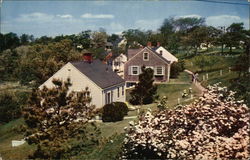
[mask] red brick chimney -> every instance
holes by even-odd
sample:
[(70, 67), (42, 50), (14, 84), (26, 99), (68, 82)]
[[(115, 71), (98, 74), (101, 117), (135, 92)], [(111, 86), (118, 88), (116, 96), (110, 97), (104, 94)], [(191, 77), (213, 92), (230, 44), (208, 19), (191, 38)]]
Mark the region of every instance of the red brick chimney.
[(150, 42), (148, 42), (147, 45), (147, 47), (151, 48), (152, 47), (152, 43)]
[(92, 63), (93, 60), (92, 55), (91, 53), (84, 53), (83, 56), (83, 61), (90, 63)]
[(157, 47), (160, 47), (160, 42), (157, 42)]

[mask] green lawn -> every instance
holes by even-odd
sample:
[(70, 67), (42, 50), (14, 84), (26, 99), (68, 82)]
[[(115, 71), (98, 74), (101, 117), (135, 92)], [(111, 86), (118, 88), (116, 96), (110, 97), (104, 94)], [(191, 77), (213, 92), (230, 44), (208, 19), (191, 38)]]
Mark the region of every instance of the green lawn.
[[(229, 69), (235, 62), (235, 57), (227, 57), (219, 56), (219, 61), (214, 64), (215, 65), (210, 66), (206, 66), (202, 72), (201, 71), (199, 67), (195, 65), (194, 60), (194, 58), (186, 59), (185, 60), (185, 67), (189, 70), (193, 72), (199, 71), (199, 77), (198, 77), (201, 82), (203, 86), (207, 86), (208, 84), (212, 84), (216, 83), (221, 82), (223, 86), (229, 86), (232, 79), (237, 78), (237, 73), (232, 71), (230, 73)], [(222, 76), (221, 73), (220, 73), (221, 71), (219, 70), (222, 70)], [(207, 77), (207, 73), (208, 75), (208, 80)]]
[(11, 145), (11, 141), (14, 140), (20, 140), (25, 137), (23, 135), (20, 131), (21, 125), (23, 125), (24, 122), (23, 119), (17, 119), (6, 124), (0, 126), (0, 156), (4, 159), (8, 159), (13, 160), (18, 159), (27, 159), (29, 154), (33, 153), (34, 150), (34, 146), (33, 145), (29, 145), (26, 143), (23, 145), (16, 147), (12, 147)]
[[(136, 116), (138, 115), (137, 110), (129, 112), (127, 117), (131, 117), (128, 119), (124, 119), (123, 121), (115, 122), (104, 123), (100, 122), (95, 122), (101, 131), (102, 142), (97, 146), (91, 146), (76, 156), (72, 157), (72, 159), (117, 159), (117, 154), (119, 154), (121, 150), (122, 142), (124, 138), (124, 127), (128, 126), (130, 121), (137, 120)], [(18, 147), (11, 147), (11, 140), (21, 140), (23, 137), (22, 133), (18, 130), (23, 123), (23, 119), (18, 119), (5, 124), (0, 126), (0, 154), (3, 159), (27, 159), (29, 154), (32, 154), (35, 148), (35, 145), (29, 145), (26, 143)], [(171, 108), (177, 104), (179, 97), (182, 103), (187, 103), (186, 99), (181, 99), (181, 92), (185, 89), (193, 88), (194, 95), (200, 94), (191, 83), (190, 76), (186, 73), (182, 72), (178, 79), (171, 79), (170, 83), (162, 84), (158, 84), (158, 91), (159, 97), (167, 96), (169, 103), (169, 108)], [(145, 111), (149, 108), (153, 111), (157, 110), (157, 102), (155, 103), (141, 106), (140, 112)], [(10, 87), (7, 88), (5, 84), (5, 88), (12, 89), (18, 88), (18, 86), (12, 85), (6, 85)], [(129, 94), (129, 89), (127, 94)]]

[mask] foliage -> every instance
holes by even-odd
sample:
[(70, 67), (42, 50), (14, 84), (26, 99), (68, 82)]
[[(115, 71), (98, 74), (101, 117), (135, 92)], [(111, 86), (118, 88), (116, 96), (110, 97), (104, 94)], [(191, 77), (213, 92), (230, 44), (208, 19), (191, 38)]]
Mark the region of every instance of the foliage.
[(29, 48), (28, 52), (23, 54), (20, 58), (18, 64), (19, 66), (16, 70), (19, 79), (20, 79), (22, 84), (25, 84), (33, 80), (37, 83), (35, 84), (40, 84), (49, 78), (65, 64), (69, 61), (74, 60), (80, 59), (81, 58), (81, 54), (74, 49), (72, 45), (72, 41), (70, 40), (61, 40), (63, 41), (50, 43), (47, 45), (35, 45)]
[(114, 122), (123, 120), (124, 116), (127, 115), (128, 111), (128, 108), (126, 104), (122, 102), (112, 102), (114, 103), (104, 105), (104, 106), (102, 110), (102, 121), (105, 122)]
[(244, 38), (243, 29), (244, 29), (243, 27), (243, 23), (232, 23), (227, 29), (227, 33), (226, 31), (225, 36), (226, 40), (225, 43), (229, 48), (230, 46), (230, 53), (232, 53), (232, 48), (233, 46), (238, 47), (240, 43)]
[(135, 42), (139, 43), (141, 45), (146, 46), (146, 45), (148, 41), (149, 36), (149, 32), (144, 32), (138, 29), (130, 29), (126, 31), (125, 30), (122, 34), (124, 38), (125, 37), (127, 41), (127, 47), (133, 48), (133, 46), (136, 47), (134, 46)]
[(165, 95), (158, 104), (157, 106), (158, 110), (163, 110), (167, 108), (168, 106), (167, 107), (168, 100), (167, 102), (168, 99)]
[[(231, 82), (230, 88), (235, 91), (236, 91), (236, 94), (237, 98), (245, 100), (246, 103), (249, 107), (250, 105), (250, 84), (249, 86), (250, 72), (249, 74), (250, 62), (249, 60), (250, 56), (250, 37), (246, 42), (246, 51), (239, 56), (236, 61), (232, 68), (232, 70), (238, 72), (238, 77)], [(250, 35), (250, 32), (249, 33)]]
[(153, 77), (153, 72), (154, 72), (151, 68), (147, 68), (147, 70), (144, 65), (141, 69), (142, 71), (142, 72), (139, 76), (139, 80), (138, 85), (137, 83), (135, 87), (131, 92), (131, 99), (129, 100), (131, 104), (137, 105), (140, 104), (140, 105), (145, 104), (149, 104), (153, 102), (155, 97), (155, 95), (157, 91), (157, 86), (155, 85), (153, 85), (154, 80)]
[(0, 96), (0, 123), (5, 123), (17, 118), (19, 118), (21, 115), (21, 111), (20, 107), (18, 103), (17, 97), (12, 93), (6, 92), (2, 92)]
[(1, 91), (0, 98), (0, 124), (2, 123), (6, 123), (13, 120), (21, 117), (21, 110), (24, 104), (25, 106), (26, 102), (26, 101), (28, 98), (29, 93), (27, 92), (15, 92), (5, 91)]
[(209, 87), (207, 92), (201, 97), (190, 105), (179, 107), (174, 110), (165, 110), (158, 113), (154, 116), (149, 112), (144, 115), (136, 125), (131, 125), (127, 131), (127, 135), (124, 141), (124, 150), (122, 158), (125, 159), (245, 159), (249, 158), (249, 138), (248, 134), (250, 130), (249, 127), (249, 110), (247, 106), (240, 101), (236, 101), (234, 97), (235, 92), (227, 91), (227, 88), (215, 85)]
[[(28, 101), (28, 105), (23, 109), (23, 113), (26, 125), (27, 125), (27, 130), (26, 134), (28, 143), (31, 144), (37, 144), (36, 150), (32, 158), (57, 158), (55, 159), (63, 158), (65, 154), (80, 148), (90, 141), (97, 142), (94, 138), (96, 132), (89, 134), (86, 129), (89, 124), (89, 120), (93, 118), (93, 114), (94, 106), (90, 104), (91, 100), (90, 93), (87, 88), (81, 92), (69, 92), (69, 88), (71, 85), (69, 78), (65, 83), (59, 80), (53, 80), (54, 87), (50, 89), (44, 87), (40, 90), (33, 90), (32, 94)], [(76, 137), (80, 144), (74, 145), (73, 142)], [(96, 131), (96, 128), (93, 129)]]
[(210, 62), (209, 61), (207, 57), (208, 56), (202, 55), (198, 55), (200, 56), (196, 56), (194, 59), (194, 64), (198, 66), (201, 70), (201, 72), (204, 71), (204, 68), (209, 65)]
[(184, 69), (185, 63), (184, 61), (177, 61), (179, 62), (175, 62), (171, 64), (170, 73), (170, 78), (177, 78), (180, 72), (184, 71), (185, 67)]
[(106, 30), (102, 30), (101, 28), (101, 30), (97, 32), (98, 31), (96, 31), (91, 34), (92, 42), (94, 48), (101, 48), (105, 47), (107, 40), (108, 36), (106, 32), (104, 31)]

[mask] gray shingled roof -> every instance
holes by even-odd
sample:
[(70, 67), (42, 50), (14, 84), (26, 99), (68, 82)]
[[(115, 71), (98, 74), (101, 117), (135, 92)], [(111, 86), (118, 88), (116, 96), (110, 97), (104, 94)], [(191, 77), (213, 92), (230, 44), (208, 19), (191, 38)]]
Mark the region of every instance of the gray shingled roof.
[(111, 86), (125, 82), (125, 81), (114, 72), (105, 64), (104, 64), (99, 60), (95, 60), (91, 63), (89, 63), (84, 61), (70, 62), (76, 68), (90, 79), (100, 87), (103, 89)]

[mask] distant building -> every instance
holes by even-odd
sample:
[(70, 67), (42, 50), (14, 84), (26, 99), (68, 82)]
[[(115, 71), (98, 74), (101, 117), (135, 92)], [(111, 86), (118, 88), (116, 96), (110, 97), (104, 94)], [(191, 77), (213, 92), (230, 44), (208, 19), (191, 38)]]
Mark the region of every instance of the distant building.
[(124, 78), (126, 82), (126, 86), (128, 87), (132, 85), (133, 85), (139, 81), (139, 75), (141, 72), (141, 67), (144, 66), (147, 68), (150, 68), (154, 70), (154, 78), (155, 82), (165, 82), (169, 81), (171, 61), (169, 61), (164, 58), (158, 53), (153, 50), (149, 47), (144, 47), (146, 48), (134, 49), (129, 49), (128, 52), (128, 61), (125, 63), (124, 68)]
[(157, 47), (152, 49), (154, 50), (164, 58), (172, 63), (174, 62), (178, 62), (178, 59), (163, 47), (161, 46)]
[(65, 65), (51, 77), (39, 87), (40, 89), (44, 86), (50, 88), (54, 86), (52, 82), (53, 79), (59, 79), (65, 81), (70, 78), (72, 85), (70, 88), (70, 91), (81, 91), (88, 87), (92, 98), (92, 104), (99, 108), (106, 104), (117, 101), (125, 102), (125, 81), (114, 72), (105, 64), (99, 60), (92, 60), (90, 54), (84, 54), (84, 60), (75, 62), (69, 62)]
[(110, 51), (112, 50), (113, 46), (114, 45), (110, 42), (106, 42), (105, 49), (105, 50)]
[(113, 71), (117, 73), (120, 77), (124, 78), (124, 65), (127, 61), (127, 56), (124, 54), (120, 54), (120, 55), (113, 59), (112, 63), (112, 67)]

